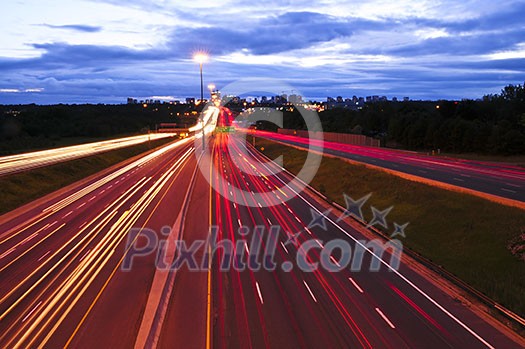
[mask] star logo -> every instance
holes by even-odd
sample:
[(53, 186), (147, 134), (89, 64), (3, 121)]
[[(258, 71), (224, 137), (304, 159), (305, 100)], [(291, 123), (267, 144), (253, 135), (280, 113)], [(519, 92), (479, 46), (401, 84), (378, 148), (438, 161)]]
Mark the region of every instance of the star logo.
[(288, 237), (287, 241), (283, 243), (285, 244), (283, 245), (287, 245), (291, 243), (296, 247), (299, 245), (298, 237), (300, 236), (302, 232), (301, 231), (295, 234), (294, 234), (287, 232), (286, 233)]
[(317, 226), (321, 227), (322, 229), (326, 231), (327, 229), (326, 223), (326, 219), (327, 215), (331, 212), (331, 208), (327, 210), (320, 214), (315, 210), (312, 208), (310, 208), (311, 216), (312, 214), (312, 219), (310, 223), (308, 224), (307, 228), (310, 229)]
[(374, 207), (372, 205), (371, 210), (372, 208), (373, 217), (372, 219), (366, 227), (370, 227), (376, 224), (378, 224), (384, 228), (388, 228), (388, 224), (386, 220), (386, 217), (393, 208), (393, 206), (390, 207), (382, 211), (380, 211)]
[(406, 238), (405, 231), (404, 231), (407, 226), (408, 226), (409, 222), (406, 223), (402, 225), (398, 225), (398, 224), (394, 222), (394, 231), (391, 235), (390, 238), (393, 238), (397, 236), (402, 236), (400, 237)]
[(349, 196), (343, 193), (346, 206), (346, 210), (343, 213), (338, 219), (337, 221), (340, 221), (347, 217), (352, 215), (356, 218), (363, 220), (363, 216), (362, 209), (363, 206), (373, 193), (369, 193), (369, 194), (357, 200), (355, 200)]

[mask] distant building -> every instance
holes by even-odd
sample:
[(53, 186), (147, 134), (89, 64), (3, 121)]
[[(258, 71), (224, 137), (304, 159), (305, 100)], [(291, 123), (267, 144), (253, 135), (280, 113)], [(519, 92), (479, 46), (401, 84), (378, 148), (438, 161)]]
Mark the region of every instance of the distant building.
[(194, 105), (195, 103), (195, 98), (186, 98), (186, 104)]
[(127, 104), (135, 104), (139, 103), (136, 101), (138, 100), (130, 97), (128, 97), (127, 100)]
[(289, 102), (295, 104), (299, 104), (303, 103), (303, 101), (302, 96), (294, 94), (293, 94), (289, 96)]

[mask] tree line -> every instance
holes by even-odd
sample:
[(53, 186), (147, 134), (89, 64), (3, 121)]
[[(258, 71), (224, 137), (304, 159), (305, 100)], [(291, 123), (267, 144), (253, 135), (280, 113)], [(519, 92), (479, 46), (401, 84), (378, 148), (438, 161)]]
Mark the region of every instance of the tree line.
[(119, 105), (90, 105), (59, 105), (45, 106), (35, 105), (0, 106), (0, 153), (5, 154), (25, 150), (51, 147), (64, 144), (64, 140), (75, 138), (76, 139), (110, 138), (122, 135), (145, 133), (149, 130), (155, 130), (156, 125), (165, 122), (178, 124), (182, 126), (195, 123), (195, 115), (186, 116), (185, 112), (190, 110), (189, 105), (163, 104), (152, 104), (145, 106), (141, 104)]
[[(445, 100), (433, 101), (380, 102), (368, 103), (361, 110), (333, 109), (319, 113), (324, 132), (337, 132), (363, 134), (382, 139), (384, 145), (414, 150), (424, 150), (439, 149), (446, 152), (462, 153), (469, 152), (484, 154), (525, 154), (525, 84), (523, 85), (508, 85), (498, 94), (485, 96), (478, 100), (449, 101)], [(299, 112), (285, 112), (284, 123), (285, 128), (306, 129)]]

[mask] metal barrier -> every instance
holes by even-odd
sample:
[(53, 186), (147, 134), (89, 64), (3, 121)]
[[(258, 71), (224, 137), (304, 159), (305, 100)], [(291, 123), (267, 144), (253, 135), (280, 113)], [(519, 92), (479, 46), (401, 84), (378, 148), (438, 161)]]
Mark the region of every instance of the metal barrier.
[[(343, 133), (323, 132), (322, 134), (324, 141), (331, 142), (364, 146), (376, 147), (380, 147), (380, 140), (369, 137), (364, 135), (348, 134)], [(292, 135), (304, 138), (309, 138), (309, 132), (304, 130), (278, 129), (278, 133), (286, 135)], [(312, 132), (313, 139), (317, 137), (318, 132)]]

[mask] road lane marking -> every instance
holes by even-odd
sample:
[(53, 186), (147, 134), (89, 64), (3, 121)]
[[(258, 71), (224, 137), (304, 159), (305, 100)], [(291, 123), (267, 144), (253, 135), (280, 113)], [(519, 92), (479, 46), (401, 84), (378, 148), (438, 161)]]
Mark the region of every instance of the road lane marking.
[(306, 281), (303, 280), (303, 282), (309, 293), (313, 300), (317, 303), (317, 300)]
[(267, 223), (268, 221), (269, 225), (272, 225), (272, 223), (270, 219), (268, 217), (267, 219)]
[(516, 193), (516, 191), (504, 188), (501, 188), (501, 190), (512, 193)]
[(364, 292), (360, 286), (350, 277), (349, 280), (360, 293), (364, 293)]
[(67, 217), (73, 213), (73, 211), (70, 211), (61, 218), (63, 219)]
[(395, 329), (395, 328), (394, 324), (390, 321), (380, 309), (376, 307), (375, 309), (378, 313), (389, 326), (393, 329)]
[(506, 185), (517, 188), (521, 188), (521, 185), (518, 185), (510, 183), (505, 183)]
[(258, 294), (261, 304), (265, 304), (264, 303), (262, 295), (258, 282), (256, 282), (256, 286)]
[(237, 219), (237, 221), (240, 228), (242, 225), (242, 224), (240, 219)]
[[(392, 267), (385, 261), (377, 255), (333, 220), (328, 217), (325, 218), (331, 223), (350, 239), (351, 239), (366, 251), (371, 254), (372, 258), (376, 258), (378, 261), (395, 274), (425, 298), (467, 331), (474, 337), (489, 348), (494, 349), (492, 345), (468, 326), (450, 312), (443, 306), (420, 288), (413, 282), (400, 272)], [(323, 213), (313, 205), (299, 193), (278, 176), (276, 177), (279, 181), (288, 187), (295, 194), (308, 205), (320, 214)], [(267, 165), (263, 164), (266, 169), (269, 169)]]
[(283, 242), (282, 241), (280, 242), (283, 248), (286, 252), (286, 253), (290, 253), (289, 252)]
[(454, 177), (453, 180), (457, 181), (464, 182), (464, 180), (459, 178)]
[(84, 203), (81, 204), (76, 208), (79, 209), (86, 205), (85, 201)]

